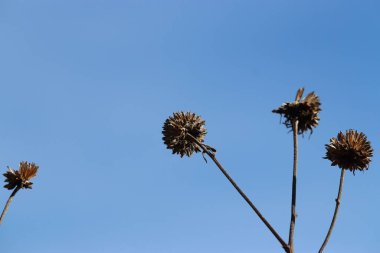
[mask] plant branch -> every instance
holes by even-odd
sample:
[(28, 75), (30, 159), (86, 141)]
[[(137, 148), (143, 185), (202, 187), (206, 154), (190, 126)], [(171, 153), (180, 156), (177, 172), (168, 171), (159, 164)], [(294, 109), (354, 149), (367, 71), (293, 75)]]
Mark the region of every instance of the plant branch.
[(2, 222), (4, 217), (11, 202), (16, 194), (21, 188), (21, 186), (17, 186), (13, 191), (8, 199), (8, 201), (7, 201), (0, 218), (0, 226)]
[(244, 199), (257, 215), (272, 233), (280, 243), (286, 252), (289, 252), (289, 247), (287, 244), (281, 237), (277, 232), (264, 217), (257, 208), (247, 196), (240, 188), (223, 167), (216, 158), (214, 153), (210, 152), (208, 148), (203, 144), (201, 143), (194, 137), (191, 134), (187, 133), (190, 138), (203, 150), (203, 152), (207, 154), (214, 162), (220, 170), (229, 181)]
[(339, 186), (338, 195), (335, 201), (336, 201), (335, 209), (333, 217), (328, 231), (325, 239), (319, 251), (319, 253), (322, 253), (324, 249), (327, 244), (330, 237), (336, 221), (337, 216), (339, 209), (342, 191), (344, 181), (344, 177), (345, 169), (342, 169), (341, 172), (340, 181)]
[(296, 209), (296, 195), (297, 175), (297, 171), (298, 149), (298, 120), (294, 120), (296, 121), (293, 121), (293, 144), (294, 148), (293, 165), (292, 189), (291, 208), (291, 218), (289, 232), (289, 237), (288, 246), (289, 244), (290, 252), (293, 253), (294, 251), (294, 234), (295, 224), (297, 216)]

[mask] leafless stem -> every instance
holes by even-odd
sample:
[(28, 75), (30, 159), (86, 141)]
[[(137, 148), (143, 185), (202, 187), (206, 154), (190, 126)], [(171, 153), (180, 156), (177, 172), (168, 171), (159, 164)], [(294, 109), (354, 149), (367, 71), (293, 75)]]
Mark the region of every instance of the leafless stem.
[(281, 237), (277, 232), (264, 217), (252, 202), (247, 196), (240, 188), (223, 167), (216, 158), (214, 153), (210, 152), (208, 148), (203, 144), (198, 141), (195, 137), (188, 133), (189, 136), (203, 151), (205, 153), (211, 158), (220, 170), (229, 181), (244, 199), (257, 215), (272, 233), (280, 243), (286, 252), (289, 252), (289, 247), (287, 244)]
[(294, 234), (295, 224), (297, 216), (296, 209), (296, 195), (297, 175), (297, 171), (298, 149), (298, 120), (294, 120), (296, 121), (293, 121), (293, 142), (294, 148), (293, 167), (292, 188), (291, 210), (291, 218), (289, 232), (289, 239), (288, 244), (290, 249), (290, 253), (294, 253)]
[(333, 217), (328, 231), (325, 239), (319, 251), (319, 253), (322, 253), (324, 249), (328, 242), (330, 236), (334, 227), (337, 216), (339, 209), (340, 204), (341, 196), (344, 180), (344, 175), (345, 171), (343, 168), (341, 171), (340, 182), (339, 186), (338, 195), (335, 201), (336, 201), (335, 209)]
[(4, 217), (11, 202), (16, 194), (21, 188), (21, 186), (17, 186), (13, 191), (8, 199), (8, 200), (4, 208), (0, 218), (0, 226), (2, 222)]

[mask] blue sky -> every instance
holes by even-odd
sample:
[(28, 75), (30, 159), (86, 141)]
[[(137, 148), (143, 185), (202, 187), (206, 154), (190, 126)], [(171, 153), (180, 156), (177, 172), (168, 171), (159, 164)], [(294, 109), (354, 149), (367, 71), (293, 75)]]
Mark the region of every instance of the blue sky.
[[(325, 152), (324, 145), (341, 130), (352, 128), (365, 132), (375, 151), (370, 169), (364, 173), (347, 173), (343, 193), (342, 205), (335, 229), (325, 252), (356, 252), (377, 253), (380, 247), (378, 236), (380, 200), (378, 152), (379, 148), (380, 68), (379, 3), (375, 1), (88, 1), (81, 0), (51, 1), (1, 0), (0, 8), (0, 166), (4, 173), (8, 165), (15, 168), (21, 160), (34, 161), (41, 167), (33, 189), (19, 192), (11, 205), (0, 230), (0, 252), (17, 253), (27, 249), (29, 253), (101, 253), (105, 252), (158, 253), (208, 253), (283, 252), (279, 244), (212, 163), (205, 164), (200, 153), (188, 159), (171, 155), (162, 142), (161, 128), (164, 120), (176, 110), (194, 111), (205, 119), (208, 132), (205, 142), (218, 150), (217, 157), (282, 236), (286, 240), (289, 226), (292, 158), (292, 137), (271, 110), (294, 98), (296, 90), (303, 85), (306, 93), (315, 91), (322, 101), (321, 122), (311, 137), (300, 138), (297, 220), (295, 238), (296, 252), (317, 252), (329, 226), (339, 182), (339, 170), (322, 158)], [(10, 192), (4, 189), (0, 191), (0, 201), (4, 204)]]

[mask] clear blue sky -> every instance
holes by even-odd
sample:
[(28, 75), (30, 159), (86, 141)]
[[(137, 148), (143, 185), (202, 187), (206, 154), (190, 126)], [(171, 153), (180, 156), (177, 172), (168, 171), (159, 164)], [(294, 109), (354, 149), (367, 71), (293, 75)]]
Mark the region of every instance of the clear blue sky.
[[(353, 128), (366, 133), (375, 151), (370, 169), (364, 173), (347, 173), (340, 214), (335, 229), (325, 252), (366, 253), (379, 253), (379, 156), (380, 60), (380, 6), (378, 1), (114, 1), (87, 0), (44, 1), (0, 0), (0, 166), (3, 174), (7, 166), (16, 167), (21, 160), (35, 161), (41, 167), (33, 189), (18, 192), (0, 228), (0, 253), (7, 253), (108, 253), (213, 253), (283, 252), (279, 244), (212, 163), (205, 164), (200, 153), (188, 159), (172, 155), (162, 143), (161, 129), (164, 121), (173, 111), (192, 110), (206, 119), (208, 134), (205, 142), (218, 150), (218, 158), (284, 238), (288, 236), (292, 158), (292, 137), (271, 110), (294, 98), (297, 89), (303, 85), (306, 93), (314, 91), (320, 96), (322, 104), (321, 120), (313, 135), (300, 140), (298, 211), (295, 239), (297, 252), (316, 252), (322, 242), (332, 216), (339, 179), (339, 170), (322, 158), (325, 153), (324, 145), (341, 130)], [(5, 202), (10, 192), (3, 188), (0, 192), (1, 207)]]

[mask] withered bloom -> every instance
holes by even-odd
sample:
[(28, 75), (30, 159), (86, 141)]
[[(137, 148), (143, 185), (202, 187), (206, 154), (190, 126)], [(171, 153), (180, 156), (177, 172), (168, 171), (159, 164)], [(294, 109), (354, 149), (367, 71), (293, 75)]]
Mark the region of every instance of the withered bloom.
[(300, 88), (297, 92), (295, 101), (283, 103), (280, 107), (272, 111), (273, 113), (277, 113), (285, 117), (284, 124), (287, 128), (292, 128), (295, 121), (298, 120), (298, 134), (302, 134), (308, 130), (312, 132), (314, 128), (318, 125), (319, 119), (318, 114), (321, 110), (321, 104), (318, 96), (313, 92), (309, 93), (305, 98), (301, 99), (304, 89), (305, 88)]
[(198, 145), (190, 138), (188, 134), (194, 137), (198, 142), (202, 143), (206, 134), (205, 121), (199, 116), (193, 113), (189, 112), (176, 112), (166, 120), (163, 127), (163, 132), (162, 130), (164, 144), (166, 144), (168, 149), (172, 150), (173, 154), (180, 154), (181, 158), (186, 154), (189, 158), (193, 152), (199, 152), (201, 151)]
[(339, 131), (337, 138), (334, 137), (330, 139), (330, 143), (325, 145), (326, 147), (326, 154), (325, 159), (329, 159), (332, 163), (331, 165), (334, 166), (338, 165), (341, 169), (345, 169), (354, 172), (358, 170), (362, 171), (369, 168), (370, 159), (373, 155), (373, 150), (365, 134), (361, 132), (360, 133), (355, 130), (350, 129), (346, 131), (346, 135)]
[(27, 188), (31, 189), (33, 183), (29, 181), (34, 177), (36, 176), (38, 168), (38, 166), (33, 163), (24, 162), (20, 162), (19, 169), (20, 170), (14, 170), (10, 168), (9, 168), (7, 172), (3, 174), (6, 177), (5, 182), (7, 183), (4, 187), (8, 189), (9, 190), (11, 190), (17, 187), (23, 188)]

